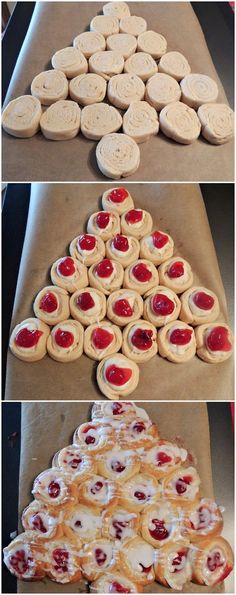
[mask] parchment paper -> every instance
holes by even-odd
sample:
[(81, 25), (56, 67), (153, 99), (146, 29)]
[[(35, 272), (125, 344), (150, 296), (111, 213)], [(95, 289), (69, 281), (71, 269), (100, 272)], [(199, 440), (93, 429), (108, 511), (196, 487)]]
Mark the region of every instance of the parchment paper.
[[(3, 164), (2, 169), (4, 181), (69, 181), (106, 180), (97, 167), (95, 155), (96, 142), (86, 140), (80, 133), (74, 140), (58, 142), (48, 141), (39, 133), (31, 139), (16, 139), (3, 132)], [(13, 98), (30, 92), (30, 85), (34, 77), (42, 71), (51, 68), (50, 60), (55, 51), (72, 44), (73, 38), (81, 32), (87, 29), (92, 18), (102, 10), (103, 2), (37, 2), (35, 11), (15, 68), (6, 98), (5, 105)], [(233, 165), (233, 142), (220, 146), (211, 145), (201, 137), (193, 145), (186, 146), (177, 144), (159, 132), (158, 136), (140, 145), (141, 163), (136, 173), (131, 176), (129, 180), (172, 181), (230, 181), (234, 180)], [(226, 97), (209, 53), (204, 36), (194, 11), (189, 2), (131, 2), (130, 6), (132, 14), (144, 17), (147, 21), (149, 29), (153, 29), (167, 37), (168, 50), (178, 50), (186, 56), (193, 72), (210, 75), (219, 85), (219, 101), (226, 102)], [(221, 43), (220, 39), (215, 43)]]
[[(87, 184), (33, 184), (32, 188), (27, 228), (17, 286), (12, 323), (12, 328), (21, 321), (33, 315), (32, 307), (33, 299), (40, 289), (51, 283), (48, 273), (53, 262), (65, 254), (70, 241), (82, 231), (89, 216), (100, 208), (100, 195), (111, 185)], [(153, 227), (167, 232), (173, 237), (175, 244), (175, 253), (183, 257), (191, 263), (194, 273), (194, 284), (204, 286), (214, 291), (219, 297), (221, 312), (219, 320), (227, 321), (227, 311), (224, 292), (204, 204), (198, 185), (180, 184), (133, 184), (131, 191), (136, 207), (145, 209), (153, 215)], [(140, 380), (137, 388), (130, 398), (138, 400), (232, 400), (233, 391), (232, 382), (233, 358), (219, 364), (208, 364), (195, 357), (189, 362), (184, 364), (173, 364), (157, 355), (147, 363), (140, 365)], [(56, 362), (47, 356), (38, 362), (32, 363), (23, 362), (16, 358), (9, 352), (7, 366), (6, 398), (16, 400), (90, 400), (104, 398), (98, 390), (95, 378), (97, 363), (84, 355), (74, 362), (64, 364)]]

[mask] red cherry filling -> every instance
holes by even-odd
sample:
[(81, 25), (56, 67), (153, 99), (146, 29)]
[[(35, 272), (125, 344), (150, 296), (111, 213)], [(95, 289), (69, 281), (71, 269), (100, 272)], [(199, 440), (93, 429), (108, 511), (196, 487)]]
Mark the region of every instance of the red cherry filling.
[(54, 567), (56, 571), (61, 573), (64, 572), (68, 572), (68, 570), (69, 552), (66, 551), (61, 548), (58, 548), (53, 551), (52, 555), (55, 562), (56, 563)]
[(184, 549), (183, 551), (177, 552), (177, 554), (173, 560), (172, 561), (172, 567), (174, 567), (174, 572), (177, 572), (183, 568), (183, 561), (185, 561), (186, 555), (187, 553)]
[(91, 489), (91, 493), (95, 495), (98, 492), (103, 488), (103, 483), (101, 481), (97, 481)]
[(57, 329), (54, 336), (55, 338), (55, 342), (61, 347), (66, 349), (73, 345), (74, 341), (74, 338), (73, 333), (69, 332), (71, 331), (66, 331), (59, 328), (60, 329)]
[(118, 187), (120, 188), (116, 188), (111, 191), (108, 196), (108, 200), (116, 204), (117, 203), (122, 203), (127, 198), (129, 193), (128, 192), (124, 187)]
[(228, 338), (228, 331), (225, 327), (221, 326), (217, 326), (212, 329), (206, 340), (207, 346), (211, 351), (223, 351), (227, 352), (231, 350), (232, 346)]
[(58, 266), (58, 269), (61, 274), (62, 275), (66, 277), (73, 275), (75, 273), (76, 269), (73, 259), (69, 257), (65, 257), (67, 258), (62, 259)]
[(48, 313), (52, 313), (53, 312), (57, 309), (58, 305), (57, 299), (55, 295), (51, 292), (47, 292), (41, 299), (40, 301), (39, 308), (44, 311)]
[(121, 403), (115, 402), (113, 403), (112, 404), (112, 411), (113, 415), (119, 415), (123, 413), (124, 412), (123, 405)]
[(95, 442), (95, 437), (93, 436), (87, 436), (85, 439), (85, 443), (88, 444), (94, 444)]
[(165, 246), (168, 242), (168, 236), (165, 234), (159, 231), (155, 231), (151, 234), (152, 236), (152, 240), (155, 247), (155, 248), (160, 249)]
[(51, 481), (49, 485), (48, 486), (48, 493), (50, 497), (54, 499), (58, 497), (60, 493), (60, 487), (59, 483), (55, 482), (56, 481)]
[(191, 340), (193, 331), (189, 329), (180, 328), (172, 331), (169, 338), (170, 342), (171, 343), (175, 345), (184, 345), (188, 344)]
[(102, 549), (98, 548), (96, 548), (94, 553), (95, 555), (96, 562), (99, 566), (103, 566), (107, 559), (107, 555), (106, 554)]
[(95, 305), (94, 299), (93, 299), (92, 295), (88, 292), (82, 292), (78, 297), (76, 301), (77, 306), (83, 311), (86, 311), (94, 307)]
[(143, 492), (139, 491), (135, 491), (134, 493), (134, 497), (138, 499), (140, 501), (146, 500), (146, 494)]
[(114, 269), (112, 262), (108, 259), (104, 259), (104, 260), (97, 264), (95, 268), (95, 271), (96, 275), (102, 278), (106, 278), (110, 277)]
[(15, 342), (17, 346), (25, 348), (31, 348), (37, 345), (38, 342), (40, 338), (43, 334), (43, 332), (38, 330), (30, 330), (26, 328), (22, 328), (16, 335), (15, 338)]
[(181, 261), (176, 261), (169, 267), (168, 272), (168, 276), (171, 278), (178, 278), (184, 275), (184, 263)]
[(69, 462), (69, 466), (73, 469), (78, 469), (78, 468), (82, 461), (82, 459), (78, 458), (74, 458)]
[(152, 537), (156, 540), (161, 541), (165, 539), (169, 536), (169, 533), (165, 526), (165, 524), (163, 520), (156, 519), (152, 519), (152, 523), (155, 525), (155, 529), (153, 530), (149, 529), (149, 532)]
[(146, 283), (151, 280), (152, 276), (152, 272), (148, 269), (147, 265), (141, 262), (142, 263), (139, 263), (132, 268), (132, 273), (135, 278), (136, 279), (140, 282), (142, 283)]
[(110, 584), (109, 589), (109, 593), (131, 593), (130, 589), (125, 587), (126, 586), (122, 585), (116, 581), (114, 581)]
[(25, 552), (22, 548), (22, 550), (18, 550), (11, 556), (10, 557), (9, 562), (11, 566), (17, 574), (21, 576), (25, 574), (29, 568), (29, 562), (33, 561), (33, 557), (27, 557)]
[(172, 461), (172, 457), (168, 455), (168, 454), (163, 451), (159, 452), (158, 451), (156, 458), (158, 467), (162, 466)]
[(113, 365), (108, 366), (105, 373), (106, 378), (108, 382), (116, 386), (121, 386), (125, 384), (129, 381), (132, 376), (132, 370), (128, 368), (121, 368), (115, 365), (116, 364), (111, 364)]
[(169, 297), (163, 294), (158, 294), (158, 293), (153, 296), (153, 297), (151, 301), (152, 307), (153, 312), (158, 315), (165, 316), (172, 314), (175, 308), (175, 304), (174, 303)]
[(129, 247), (128, 237), (117, 234), (114, 238), (112, 242), (115, 249), (119, 251), (126, 252), (128, 251)]
[(129, 317), (133, 315), (133, 309), (130, 305), (127, 299), (119, 299), (114, 303), (113, 308), (114, 313), (118, 316), (125, 317)]
[(80, 246), (81, 250), (85, 250), (90, 251), (94, 249), (96, 245), (96, 238), (92, 235), (86, 234), (84, 234), (80, 236), (78, 240), (79, 248)]
[(104, 229), (108, 226), (110, 219), (110, 213), (105, 211), (102, 211), (98, 213), (96, 217), (96, 223), (98, 228), (100, 229)]
[(132, 336), (131, 341), (132, 344), (140, 350), (145, 351), (146, 351), (152, 347), (153, 341), (152, 336), (153, 338), (153, 331), (148, 329), (136, 329)]
[(112, 343), (113, 339), (113, 334), (106, 330), (98, 327), (98, 328), (94, 329), (91, 336), (92, 342), (96, 349), (102, 350), (105, 349)]
[(125, 470), (126, 466), (119, 461), (112, 461), (111, 464), (111, 469), (116, 472), (119, 473), (123, 472)]
[(210, 295), (204, 292), (198, 292), (193, 295), (193, 301), (198, 308), (208, 311), (209, 310), (214, 306), (214, 298)]
[[(96, 440), (94, 436), (92, 435), (87, 435), (84, 440), (86, 444), (94, 444)], [(96, 430), (96, 427), (91, 425), (88, 425), (90, 426), (86, 426), (83, 430), (83, 433), (86, 433), (93, 429)]]
[(141, 563), (139, 563), (142, 568), (142, 572), (147, 574), (151, 571), (152, 567), (152, 565), (147, 567), (146, 567)]
[(115, 538), (121, 540), (123, 531), (123, 528), (125, 528), (129, 525), (128, 521), (117, 521), (115, 519), (112, 523), (113, 528), (114, 526), (115, 532)]
[(35, 530), (42, 532), (42, 533), (46, 533), (47, 532), (47, 528), (44, 526), (43, 521), (40, 515), (39, 514), (35, 514), (32, 519), (32, 528)]
[(223, 566), (223, 562), (221, 558), (221, 553), (219, 552), (214, 552), (214, 553), (209, 555), (207, 559), (207, 565), (208, 569), (212, 572), (216, 570), (218, 568)]
[(141, 432), (145, 431), (146, 427), (144, 423), (145, 422), (140, 421), (139, 422), (135, 422), (135, 424), (134, 424), (132, 429), (134, 429), (132, 430), (138, 433), (143, 433)]
[(126, 222), (129, 224), (134, 224), (139, 222), (142, 221), (143, 217), (143, 212), (142, 210), (132, 209), (126, 213), (125, 218)]
[(186, 492), (188, 486), (192, 481), (192, 477), (190, 476), (186, 476), (182, 478), (180, 478), (178, 479), (175, 487), (178, 494), (180, 495)]
[(82, 527), (82, 524), (80, 520), (78, 520), (75, 522), (75, 526), (79, 528)]

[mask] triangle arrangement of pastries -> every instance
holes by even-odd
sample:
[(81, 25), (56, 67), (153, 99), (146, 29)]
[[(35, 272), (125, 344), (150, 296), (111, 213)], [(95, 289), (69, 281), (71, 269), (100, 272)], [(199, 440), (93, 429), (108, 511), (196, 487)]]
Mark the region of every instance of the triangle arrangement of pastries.
[(151, 421), (146, 411), (132, 402), (105, 402), (93, 403), (90, 422), (81, 424), (75, 431), (72, 444), (63, 448), (54, 455), (51, 468), (40, 473), (34, 481), (32, 492), (34, 499), (22, 513), (23, 531), (4, 550), (4, 561), (11, 573), (23, 580), (39, 580), (46, 576), (52, 580), (64, 584), (79, 581), (83, 576), (90, 584), (90, 591), (100, 593), (131, 593), (142, 592), (144, 586), (157, 582), (178, 591), (190, 581), (211, 587), (223, 581), (233, 569), (233, 553), (229, 544), (221, 535), (223, 524), (222, 512), (215, 502), (201, 494), (200, 478), (194, 464), (194, 457), (182, 445), (161, 438), (156, 424)]
[(51, 57), (52, 69), (37, 74), (31, 84), (31, 95), (24, 95), (10, 101), (3, 112), (2, 125), (7, 133), (19, 138), (29, 138), (41, 130), (45, 138), (56, 141), (73, 139), (80, 131), (86, 138), (98, 141), (96, 152), (97, 165), (104, 176), (114, 179), (130, 176), (137, 171), (140, 163), (139, 143), (143, 143), (161, 130), (164, 135), (181, 144), (192, 144), (201, 134), (209, 143), (217, 145), (223, 144), (233, 139), (234, 123), (234, 112), (227, 104), (217, 103), (218, 87), (215, 81), (205, 73), (193, 73), (186, 57), (180, 51), (168, 51), (166, 38), (161, 34), (149, 29), (145, 19), (131, 14), (126, 2), (110, 2), (103, 6), (103, 15), (94, 16), (90, 24), (90, 30), (78, 34), (73, 41), (73, 46), (60, 49)]
[(111, 399), (125, 398), (136, 389), (139, 379), (139, 365), (155, 357), (162, 357), (174, 363), (186, 363), (196, 355), (207, 363), (222, 363), (232, 355), (233, 337), (229, 326), (223, 322), (216, 322), (220, 315), (219, 299), (212, 290), (196, 285), (190, 263), (174, 253), (174, 241), (168, 233), (153, 229), (152, 215), (145, 210), (135, 207), (129, 191), (123, 187), (116, 187), (104, 192), (102, 199), (103, 210), (93, 213), (87, 223), (87, 231), (72, 239), (69, 248), (70, 256), (65, 255), (52, 264), (50, 274), (52, 283), (39, 291), (33, 303), (34, 316), (22, 321), (13, 329), (10, 339), (10, 349), (15, 356), (26, 362), (34, 362), (42, 359), (47, 354), (58, 362), (68, 363), (77, 360), (83, 353), (97, 362), (97, 382), (102, 394)]

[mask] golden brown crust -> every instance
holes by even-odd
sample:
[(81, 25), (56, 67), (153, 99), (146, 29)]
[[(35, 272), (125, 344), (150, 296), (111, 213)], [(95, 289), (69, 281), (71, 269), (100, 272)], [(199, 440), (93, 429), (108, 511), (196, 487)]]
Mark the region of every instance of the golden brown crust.
[[(228, 542), (220, 536), (206, 538), (201, 540), (199, 550), (193, 546), (192, 554), (193, 558), (193, 566), (192, 581), (198, 584), (212, 586), (222, 582), (232, 570), (234, 562), (234, 558), (232, 550)], [(207, 558), (207, 566), (206, 563), (206, 556)]]

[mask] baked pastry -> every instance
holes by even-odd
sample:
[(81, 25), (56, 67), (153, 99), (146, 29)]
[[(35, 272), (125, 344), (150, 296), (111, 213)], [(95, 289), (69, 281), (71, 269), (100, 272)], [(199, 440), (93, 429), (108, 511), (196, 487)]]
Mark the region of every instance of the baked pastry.
[(120, 288), (123, 282), (124, 270), (121, 264), (112, 260), (106, 258), (93, 265), (89, 269), (88, 274), (89, 278), (90, 286), (100, 290), (106, 295), (108, 295), (114, 291)]
[(143, 302), (142, 298), (136, 291), (130, 290), (121, 289), (109, 295), (107, 302), (107, 317), (113, 322), (119, 326), (126, 326), (130, 322), (132, 322), (141, 318), (143, 311)]
[(82, 424), (75, 430), (73, 438), (73, 443), (77, 445), (83, 451), (87, 453), (94, 454), (106, 452), (108, 449), (109, 451), (113, 448), (115, 441), (115, 434), (111, 424), (97, 423), (96, 422), (90, 423), (91, 422)]
[(192, 542), (199, 542), (201, 545), (201, 539), (204, 537), (215, 536), (221, 533), (223, 526), (223, 518), (220, 509), (214, 501), (214, 500), (207, 498), (203, 498), (194, 505), (192, 509), (186, 512), (183, 519), (183, 526), (182, 530), (184, 535)]
[(99, 142), (96, 149), (96, 154), (97, 164), (101, 172), (107, 177), (114, 179), (119, 179), (122, 177), (126, 177), (135, 173), (139, 166), (140, 162), (140, 151), (138, 146), (133, 139), (124, 134), (113, 133), (104, 136)]
[(198, 287), (194, 286), (189, 289), (182, 294), (180, 298), (181, 304), (180, 319), (185, 322), (195, 326), (199, 324), (213, 322), (219, 315), (220, 310), (219, 305), (218, 299), (215, 293), (210, 290), (203, 287)]
[[(138, 412), (136, 417), (123, 421), (122, 418), (117, 431), (117, 438), (119, 443), (122, 448), (132, 448), (136, 450), (140, 448), (144, 449), (148, 449), (152, 447), (154, 443), (158, 438), (158, 430), (156, 424), (152, 423), (150, 419), (143, 419), (142, 417), (138, 417)], [(145, 455), (145, 453), (142, 453), (142, 459)]]
[(61, 100), (52, 104), (43, 114), (40, 120), (40, 127), (43, 134), (47, 139), (58, 141), (63, 140), (69, 140), (77, 136), (80, 126), (80, 116), (81, 110), (76, 102), (67, 100)]
[(72, 541), (79, 539), (83, 543), (94, 541), (101, 537), (102, 519), (99, 508), (93, 508), (83, 505), (79, 503), (76, 508), (65, 510), (63, 517), (63, 529), (66, 536)]
[(192, 108), (197, 109), (203, 104), (208, 103), (212, 103), (217, 101), (218, 93), (218, 87), (215, 81), (207, 75), (190, 73), (183, 78), (180, 83), (182, 94), (182, 101)]
[(154, 561), (154, 550), (151, 545), (147, 543), (139, 536), (136, 536), (129, 539), (121, 546), (120, 553), (121, 566), (124, 572), (130, 580), (132, 580), (144, 586), (154, 582), (154, 571), (153, 567)]
[(167, 48), (167, 42), (164, 36), (152, 30), (149, 30), (142, 33), (138, 36), (137, 43), (137, 51), (145, 52), (150, 54), (155, 60), (159, 59), (166, 52)]
[(52, 462), (52, 467), (57, 467), (67, 473), (67, 474), (71, 474), (73, 480), (76, 484), (80, 483), (89, 477), (93, 473), (97, 473), (97, 466), (94, 458), (85, 452), (84, 448), (80, 448), (80, 445), (74, 444), (66, 447), (57, 452), (54, 456)]
[(122, 55), (119, 51), (110, 51), (106, 50), (106, 51), (97, 52), (89, 58), (89, 71), (97, 74), (101, 76), (106, 80), (109, 81), (111, 77), (118, 74), (122, 72), (124, 67), (124, 59)]
[(34, 362), (43, 358), (46, 353), (46, 345), (48, 336), (50, 332), (50, 328), (43, 322), (37, 318), (27, 318), (16, 326), (11, 333), (9, 345), (13, 355), (26, 362)]
[(153, 231), (152, 233), (145, 236), (141, 239), (140, 244), (140, 257), (151, 261), (154, 265), (159, 265), (166, 260), (173, 256), (174, 246), (173, 240), (170, 235), (161, 231)]
[(179, 143), (184, 144), (191, 144), (199, 137), (201, 130), (201, 123), (195, 111), (188, 106), (181, 102), (173, 102), (163, 108), (160, 113), (159, 117), (160, 129), (166, 136)]
[(66, 290), (70, 293), (72, 293), (81, 288), (85, 288), (88, 284), (87, 270), (86, 266), (72, 257), (67, 257), (58, 258), (58, 260), (52, 265), (50, 273), (51, 279), (53, 284), (61, 287)]
[(35, 533), (35, 535), (40, 536), (40, 540), (44, 541), (52, 538), (57, 539), (63, 535), (63, 530), (60, 516), (55, 509), (49, 511), (47, 507), (39, 501), (33, 500), (24, 510), (22, 514), (21, 520), (23, 527), (26, 531), (31, 531)]
[(192, 561), (193, 565), (192, 580), (194, 582), (201, 585), (214, 586), (223, 581), (229, 574), (233, 568), (234, 558), (232, 550), (228, 542), (222, 536), (217, 536), (215, 537), (211, 537), (201, 540), (201, 547), (197, 548), (192, 545)]
[(133, 73), (124, 73), (115, 76), (111, 78), (108, 84), (107, 95), (110, 102), (117, 107), (123, 109), (127, 109), (133, 101), (138, 101), (144, 99), (145, 91), (145, 85), (141, 79), (137, 75)]
[(180, 591), (187, 582), (191, 580), (192, 574), (191, 559), (188, 545), (181, 542), (178, 542), (170, 542), (161, 548), (161, 554), (154, 563), (155, 577), (157, 581), (167, 587)]
[(191, 267), (189, 263), (181, 257), (176, 256), (167, 260), (159, 266), (158, 271), (159, 276), (160, 284), (165, 286), (173, 290), (176, 294), (182, 293), (193, 285), (193, 275)]
[(195, 331), (197, 350), (197, 355), (204, 361), (208, 363), (219, 363), (225, 361), (232, 355), (233, 347), (233, 336), (231, 330), (228, 325), (220, 322), (221, 323), (209, 323), (198, 326)]
[(118, 262), (125, 268), (131, 264), (139, 258), (140, 247), (139, 242), (136, 238), (120, 234), (116, 234), (115, 236), (106, 242), (106, 255), (109, 259), (113, 259), (113, 261)]
[(116, 108), (105, 103), (94, 103), (93, 105), (89, 105), (85, 106), (82, 110), (81, 117), (81, 131), (83, 135), (87, 138), (94, 140), (99, 140), (106, 134), (118, 131), (122, 125), (122, 118), (120, 114)]
[(77, 538), (76, 544), (64, 537), (55, 541), (48, 541), (46, 544), (46, 571), (47, 575), (51, 580), (65, 584), (79, 581), (81, 578), (80, 555), (81, 543)]
[(156, 328), (149, 322), (140, 319), (134, 322), (129, 323), (125, 328), (123, 332), (122, 352), (125, 356), (138, 363), (143, 363), (147, 361), (156, 355), (158, 349), (157, 342), (157, 335)]
[(119, 353), (105, 358), (99, 363), (97, 370), (97, 380), (99, 388), (104, 395), (110, 399), (119, 399), (119, 397), (126, 397), (132, 393), (137, 387), (139, 380), (139, 369), (137, 364)]
[(100, 455), (97, 462), (98, 466), (98, 473), (104, 477), (108, 479), (116, 481), (123, 484), (129, 479), (139, 472), (141, 463), (141, 460), (139, 455), (129, 450), (124, 450), (116, 447)]
[(91, 417), (93, 421), (101, 421), (111, 423), (115, 428), (119, 428), (120, 421), (128, 421), (134, 419), (138, 417), (146, 421), (150, 421), (148, 415), (144, 409), (137, 406), (134, 402), (120, 401), (109, 402), (105, 401), (95, 401), (92, 407), (91, 413)]
[(144, 473), (140, 473), (134, 476), (123, 485), (121, 486), (119, 504), (129, 511), (134, 512), (141, 512), (147, 504), (151, 504), (155, 502), (160, 499), (160, 487), (157, 480), (152, 476)]
[(150, 54), (143, 52), (138, 52), (133, 54), (125, 61), (124, 66), (124, 72), (136, 74), (138, 76), (145, 82), (151, 77), (158, 71), (157, 65), (155, 61)]
[(2, 127), (7, 133), (15, 137), (22, 138), (28, 138), (34, 136), (40, 128), (40, 119), (42, 115), (42, 110), (40, 101), (37, 98), (30, 95), (23, 95), (9, 102), (5, 108), (2, 115)]
[(159, 480), (171, 473), (175, 469), (179, 467), (186, 462), (188, 454), (185, 448), (181, 448), (176, 444), (166, 440), (159, 439), (155, 445), (144, 454), (142, 461), (142, 470), (147, 473), (151, 474)]
[[(141, 524), (141, 533), (143, 538), (155, 548), (161, 548), (167, 544), (167, 543), (181, 539), (180, 530), (180, 518), (177, 510), (172, 501), (165, 500), (160, 500), (153, 504), (145, 506), (140, 518)], [(157, 557), (161, 557), (161, 552)]]
[(196, 352), (196, 341), (193, 328), (182, 321), (177, 320), (170, 322), (159, 330), (157, 340), (158, 344), (159, 354), (170, 361), (176, 363), (183, 363), (188, 361), (193, 358)]
[(118, 51), (122, 54), (123, 58), (126, 59), (131, 55), (135, 53), (137, 46), (137, 39), (132, 35), (124, 33), (120, 33), (118, 34), (112, 35), (107, 38), (107, 50)]
[(120, 33), (125, 33), (133, 35), (137, 37), (147, 29), (147, 24), (145, 20), (141, 17), (139, 17), (134, 15), (132, 16), (128, 16), (120, 19)]
[(86, 59), (81, 51), (75, 47), (66, 47), (56, 52), (53, 56), (51, 60), (52, 65), (54, 69), (62, 71), (69, 80), (81, 74), (88, 72), (88, 64)]
[(151, 215), (146, 211), (142, 209), (131, 209), (121, 215), (121, 232), (127, 235), (131, 235), (139, 240), (147, 234), (151, 232), (153, 223)]
[(35, 535), (33, 531), (26, 531), (15, 538), (11, 542), (3, 551), (4, 557), (4, 562), (9, 570), (17, 579), (30, 580), (30, 581), (42, 579), (45, 575), (45, 562), (44, 564), (45, 549), (44, 545)]
[(181, 81), (186, 75), (190, 74), (191, 70), (190, 66), (187, 60), (183, 54), (179, 52), (175, 51), (171, 51), (164, 54), (161, 58), (158, 65), (158, 70), (160, 73), (164, 73), (169, 75), (174, 78), (178, 81)]
[(106, 49), (106, 42), (104, 36), (100, 33), (93, 31), (85, 31), (76, 36), (73, 41), (73, 46), (80, 50), (87, 60), (91, 55), (98, 51), (102, 51)]
[(103, 14), (109, 16), (115, 16), (119, 19), (129, 16), (130, 16), (130, 10), (128, 4), (125, 2), (117, 1), (111, 1), (113, 2), (109, 2), (103, 6)]
[(69, 93), (72, 100), (76, 101), (83, 106), (94, 104), (100, 102), (102, 102), (105, 97), (106, 93), (106, 87), (107, 87), (105, 79), (97, 74), (91, 73), (82, 74), (72, 79), (69, 84)]
[(187, 507), (192, 504), (199, 494), (200, 479), (195, 467), (179, 468), (166, 476), (162, 481), (163, 497), (169, 499), (174, 499), (177, 504), (182, 506)]
[(78, 489), (78, 495), (79, 503), (84, 504), (89, 507), (93, 509), (99, 508), (100, 510), (105, 508), (107, 509), (112, 508), (116, 506), (118, 502), (118, 486), (115, 482), (109, 481), (98, 475), (94, 475), (85, 481), (81, 483)]
[(52, 467), (52, 468), (44, 471), (38, 475), (34, 481), (32, 492), (34, 498), (49, 507), (54, 507), (58, 510), (64, 509), (66, 507), (71, 507), (77, 502), (77, 490), (76, 485), (73, 481), (71, 475), (66, 473), (60, 469)]
[(73, 258), (80, 261), (86, 266), (90, 266), (95, 263), (100, 261), (101, 257), (105, 257), (105, 246), (102, 238), (94, 234), (90, 234), (82, 233), (71, 241), (69, 248), (70, 253)]
[(101, 292), (93, 288), (88, 287), (77, 291), (71, 296), (70, 303), (70, 309), (72, 317), (80, 322), (85, 326), (101, 321), (104, 317), (106, 313), (106, 300), (105, 295)]
[(158, 111), (161, 111), (163, 108), (171, 103), (180, 101), (181, 95), (181, 90), (177, 81), (172, 77), (167, 74), (159, 73), (151, 77), (148, 81), (146, 87), (145, 99)]
[(118, 572), (114, 572), (110, 573), (108, 572), (95, 581), (91, 583), (90, 588), (90, 592), (95, 593), (110, 593), (108, 592), (117, 593), (126, 592), (131, 593), (135, 593), (142, 592), (141, 585), (137, 585), (137, 584), (130, 580), (125, 576)]
[(99, 361), (106, 356), (113, 354), (119, 351), (121, 347), (122, 343), (122, 335), (121, 331), (119, 327), (106, 320), (99, 323), (95, 323), (87, 327), (85, 331), (84, 342), (84, 351), (89, 358)]
[(76, 320), (69, 319), (62, 321), (55, 326), (53, 328), (47, 340), (47, 351), (51, 358), (59, 362), (68, 363), (77, 360), (82, 355), (83, 351), (84, 330), (82, 324)]
[(116, 211), (120, 216), (129, 209), (133, 208), (134, 206), (133, 200), (129, 192), (126, 188), (120, 186), (108, 190), (103, 193), (102, 198), (102, 206), (104, 210)]
[(49, 325), (54, 325), (68, 318), (70, 314), (69, 305), (69, 296), (67, 291), (59, 287), (51, 286), (47, 286), (42, 289), (37, 295), (34, 301), (33, 305), (33, 309), (36, 317)]
[(140, 259), (131, 264), (130, 266), (125, 269), (123, 287), (134, 290), (141, 295), (145, 293), (154, 286), (158, 285), (159, 279), (157, 270), (153, 264), (147, 260), (143, 259)]
[(146, 141), (152, 136), (157, 134), (159, 130), (159, 123), (157, 114), (154, 108), (153, 108), (145, 101), (134, 101), (130, 106), (124, 115), (123, 120), (123, 132), (132, 138), (138, 143), (141, 143)]
[(170, 289), (166, 287), (162, 286), (158, 286), (153, 288), (144, 295), (144, 311), (143, 315), (144, 319), (150, 321), (153, 325), (157, 327), (161, 327), (172, 321), (177, 320), (180, 312), (181, 304), (179, 299), (177, 295)]
[(97, 579), (101, 576), (108, 571), (119, 570), (119, 552), (114, 542), (104, 538), (99, 538), (101, 539), (94, 540), (93, 543), (86, 544), (83, 549), (83, 554), (81, 558), (81, 566), (83, 574), (88, 580), (93, 581)]
[(102, 240), (106, 241), (115, 235), (115, 234), (120, 232), (120, 220), (119, 216), (116, 212), (108, 211), (99, 211), (92, 214), (89, 219), (87, 225), (87, 229), (88, 233), (97, 234)]
[(90, 23), (90, 30), (101, 34), (106, 38), (110, 35), (119, 33), (119, 21), (117, 17), (108, 15), (99, 15), (94, 17)]
[(112, 540), (123, 541), (135, 535), (139, 528), (139, 514), (130, 512), (118, 506), (117, 507), (104, 513), (102, 521), (102, 530), (103, 536), (107, 538)]
[(50, 70), (39, 73), (33, 80), (31, 84), (31, 94), (39, 99), (40, 103), (44, 105), (50, 105), (55, 102), (59, 100), (63, 100), (67, 98), (68, 94), (68, 83), (67, 79), (65, 75), (62, 71), (58, 70)]
[(201, 133), (205, 139), (212, 144), (216, 145), (220, 145), (230, 141), (233, 137), (234, 133), (234, 113), (228, 105), (224, 104), (207, 103), (200, 106), (198, 110), (198, 116), (202, 126)]

